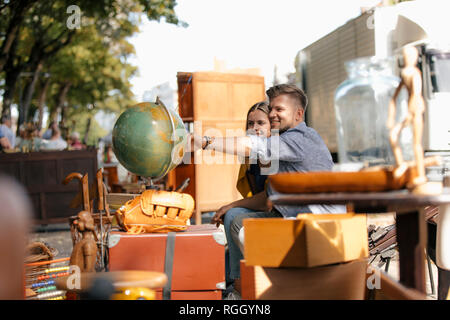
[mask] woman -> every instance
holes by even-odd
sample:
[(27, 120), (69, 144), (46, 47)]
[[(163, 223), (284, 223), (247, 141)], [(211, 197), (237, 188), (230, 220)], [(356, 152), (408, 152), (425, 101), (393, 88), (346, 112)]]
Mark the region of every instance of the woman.
[[(246, 163), (241, 165), (238, 177), (237, 186), (238, 190), (244, 198), (250, 197), (264, 190), (267, 176), (260, 175), (260, 167), (258, 163), (247, 163), (249, 159), (246, 159)], [(252, 134), (270, 136), (270, 133), (269, 106), (268, 102), (265, 101), (254, 104), (249, 110), (247, 114), (246, 129), (247, 134)], [(219, 208), (216, 213), (211, 222), (218, 225), (224, 222), (223, 217), (227, 211), (235, 207), (236, 201)]]
[(16, 140), (16, 147), (22, 152), (26, 152), (39, 151), (42, 143), (42, 139), (38, 135), (38, 131), (37, 126), (33, 123), (25, 123), (21, 129), (21, 138)]
[[(247, 158), (245, 163), (241, 165), (237, 183), (237, 189), (244, 198), (250, 197), (265, 190), (267, 176), (261, 175), (260, 165), (257, 163), (248, 163)], [(246, 128), (247, 134), (252, 134), (270, 137), (271, 129), (269, 117), (269, 103), (264, 101), (254, 104), (249, 110), (247, 115)], [(239, 200), (219, 208), (210, 222), (218, 224), (223, 223), (227, 239), (231, 239), (230, 226), (235, 216), (252, 210), (239, 207)], [(227, 283), (233, 282), (233, 289), (240, 291), (239, 270), (232, 270), (228, 264), (229, 258), (226, 254), (226, 277)], [(233, 241), (228, 241), (228, 246), (236, 246)], [(228, 298), (233, 300), (232, 296), (236, 294), (233, 290)], [(234, 250), (235, 253), (240, 250)]]
[[(247, 163), (247, 160), (246, 163), (242, 164), (240, 168), (237, 184), (237, 188), (238, 190), (244, 198), (249, 197), (264, 190), (266, 180), (267, 176), (259, 174), (261, 173), (260, 166), (258, 163)], [(247, 134), (252, 134), (269, 137), (271, 133), (270, 131), (269, 106), (267, 102), (263, 101), (255, 104), (248, 111), (246, 123), (246, 130)]]

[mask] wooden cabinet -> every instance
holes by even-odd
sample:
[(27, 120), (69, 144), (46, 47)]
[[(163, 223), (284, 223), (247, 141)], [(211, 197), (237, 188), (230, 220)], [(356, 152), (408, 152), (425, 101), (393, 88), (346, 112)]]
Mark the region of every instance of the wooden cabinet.
[[(180, 72), (177, 74), (179, 111), (181, 117), (189, 131), (201, 136), (205, 135), (214, 136), (241, 136), (245, 134), (245, 123), (248, 110), (252, 105), (266, 98), (265, 91), (264, 78), (260, 76), (240, 74), (229, 74), (213, 72), (196, 72), (192, 73)], [(222, 206), (240, 198), (236, 185), (240, 165), (236, 156), (228, 155), (208, 150), (204, 151), (200, 150), (191, 155), (191, 163), (183, 163), (169, 173), (168, 184), (174, 188), (181, 184), (186, 178), (190, 178), (190, 184), (185, 191), (194, 197), (196, 205), (195, 220), (197, 225), (201, 223), (201, 213), (215, 211)], [(184, 159), (190, 159), (188, 154)]]
[(89, 179), (89, 187), (93, 183), (97, 169), (97, 148), (85, 150), (58, 151), (0, 154), (0, 173), (9, 175), (16, 179), (25, 187), (28, 192), (33, 205), (34, 213), (33, 219), (35, 223), (39, 223), (43, 224), (52, 223), (68, 222), (68, 217), (75, 215), (79, 212), (81, 208), (72, 209), (69, 206), (72, 200), (80, 190), (79, 182), (75, 179), (67, 185), (63, 185), (62, 182), (67, 175), (73, 172), (78, 172), (82, 174), (88, 173)]

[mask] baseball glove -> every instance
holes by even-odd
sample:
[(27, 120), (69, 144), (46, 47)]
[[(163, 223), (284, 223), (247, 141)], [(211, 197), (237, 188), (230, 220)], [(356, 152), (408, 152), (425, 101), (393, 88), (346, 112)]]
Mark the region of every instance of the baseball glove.
[(183, 193), (153, 190), (146, 190), (139, 196), (127, 202), (118, 210), (116, 215), (120, 226), (129, 233), (135, 234), (153, 232), (158, 232), (181, 231), (186, 229), (189, 220), (193, 213), (194, 207), (194, 200), (189, 194)]

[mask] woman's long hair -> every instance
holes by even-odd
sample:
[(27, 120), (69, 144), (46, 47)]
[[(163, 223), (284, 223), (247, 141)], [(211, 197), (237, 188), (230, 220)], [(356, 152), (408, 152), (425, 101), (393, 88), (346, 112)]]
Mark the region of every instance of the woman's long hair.
[(264, 112), (268, 117), (270, 112), (269, 103), (266, 101), (262, 101), (253, 105), (249, 110), (247, 114), (246, 121), (246, 132), (248, 129), (248, 118), (250, 113), (254, 111), (259, 110), (263, 112)]

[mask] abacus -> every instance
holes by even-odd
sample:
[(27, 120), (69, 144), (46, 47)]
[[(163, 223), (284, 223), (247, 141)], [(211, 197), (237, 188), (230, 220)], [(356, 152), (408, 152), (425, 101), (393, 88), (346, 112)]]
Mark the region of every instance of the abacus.
[(56, 278), (69, 275), (69, 257), (57, 259), (37, 262), (25, 264), (25, 278), (26, 300), (64, 300), (66, 292), (62, 290), (57, 290), (55, 283)]

